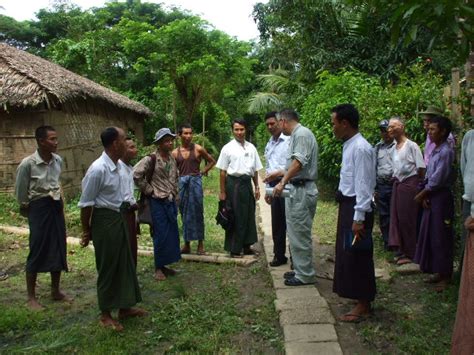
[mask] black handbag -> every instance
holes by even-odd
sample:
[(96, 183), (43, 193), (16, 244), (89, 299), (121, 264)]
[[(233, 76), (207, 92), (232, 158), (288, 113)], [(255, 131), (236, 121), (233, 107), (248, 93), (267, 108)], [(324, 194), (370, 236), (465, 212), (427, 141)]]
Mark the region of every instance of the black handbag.
[(219, 201), (218, 207), (218, 211), (216, 217), (216, 224), (220, 225), (224, 230), (228, 231), (232, 229), (234, 222), (234, 217), (232, 209), (227, 205), (226, 201)]

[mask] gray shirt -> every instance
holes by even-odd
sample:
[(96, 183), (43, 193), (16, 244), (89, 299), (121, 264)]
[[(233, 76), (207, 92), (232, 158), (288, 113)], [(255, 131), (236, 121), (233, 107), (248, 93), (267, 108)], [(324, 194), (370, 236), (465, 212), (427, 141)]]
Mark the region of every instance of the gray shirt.
[(395, 146), (395, 141), (390, 142), (392, 143), (387, 144), (383, 141), (380, 142), (375, 145), (376, 159), (376, 176), (378, 180), (390, 180), (393, 175), (393, 150)]
[(289, 152), (286, 165), (286, 171), (290, 166), (292, 160), (296, 159), (301, 163), (302, 167), (298, 174), (291, 179), (294, 180), (310, 180), (315, 181), (317, 178), (318, 145), (314, 135), (309, 129), (299, 124), (294, 129), (290, 137), (288, 150)]
[(464, 189), (463, 199), (467, 201), (471, 202), (471, 217), (474, 217), (474, 129), (472, 129), (465, 134), (462, 142), (461, 161), (460, 161), (462, 177), (463, 177)]
[(61, 198), (59, 178), (62, 170), (62, 160), (59, 155), (52, 153), (52, 158), (48, 163), (43, 160), (37, 150), (33, 154), (23, 159), (17, 169), (17, 173), (15, 189), (15, 195), (18, 201), (22, 205), (28, 205), (29, 202), (44, 197), (49, 196), (56, 200)]

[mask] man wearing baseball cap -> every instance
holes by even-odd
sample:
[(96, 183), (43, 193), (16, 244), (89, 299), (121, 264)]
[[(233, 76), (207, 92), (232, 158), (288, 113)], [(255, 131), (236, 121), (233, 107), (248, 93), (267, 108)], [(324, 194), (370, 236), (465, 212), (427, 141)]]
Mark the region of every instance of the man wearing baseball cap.
[[(423, 127), (428, 134), (429, 123), (430, 125), (430, 119), (436, 116), (444, 116), (443, 110), (435, 106), (427, 106), (426, 110), (419, 112), (423, 118)], [(425, 165), (427, 166), (432, 153), (436, 146), (431, 140), (427, 133), (426, 138), (425, 146), (423, 154)], [(452, 133), (450, 133), (447, 139), (449, 145), (454, 151), (455, 143), (455, 139)]]
[[(171, 153), (173, 149), (173, 143), (175, 136), (169, 128), (162, 128), (156, 132), (154, 142), (157, 148), (155, 153), (149, 155), (140, 160), (134, 168), (134, 181), (144, 195), (148, 197), (150, 202), (152, 221), (152, 234), (154, 249), (155, 271), (154, 278), (158, 281), (164, 281), (169, 276), (175, 275), (176, 271), (165, 266), (176, 262), (181, 259), (179, 244), (179, 236), (177, 220), (178, 175), (178, 171), (176, 162)], [(152, 179), (147, 179), (150, 175)]]
[(379, 126), (381, 137), (381, 141), (375, 145), (376, 167), (376, 184), (374, 196), (379, 216), (379, 223), (384, 243), (384, 249), (388, 248), (389, 229), (390, 223), (390, 205), (393, 183), (393, 162), (392, 157), (395, 144), (393, 137), (389, 136), (387, 129), (390, 122), (386, 119), (380, 121)]

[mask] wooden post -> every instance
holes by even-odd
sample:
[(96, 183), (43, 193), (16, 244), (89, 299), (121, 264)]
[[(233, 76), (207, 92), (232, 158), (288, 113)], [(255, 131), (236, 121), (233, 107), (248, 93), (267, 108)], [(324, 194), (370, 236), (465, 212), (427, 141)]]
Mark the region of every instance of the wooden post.
[(459, 68), (452, 68), (452, 72), (451, 93), (451, 119), (457, 124), (462, 126), (462, 122), (458, 122), (461, 115), (460, 110), (459, 100), (460, 92), (460, 72)]

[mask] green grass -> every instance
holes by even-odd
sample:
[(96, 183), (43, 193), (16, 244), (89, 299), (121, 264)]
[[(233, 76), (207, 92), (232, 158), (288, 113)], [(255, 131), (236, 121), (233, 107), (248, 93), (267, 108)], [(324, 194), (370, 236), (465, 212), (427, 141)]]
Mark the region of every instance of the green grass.
[[(458, 282), (454, 282), (445, 292), (438, 294), (422, 280), (428, 276), (423, 274), (402, 276), (395, 272), (388, 262), (394, 255), (383, 250), (383, 244), (377, 223), (373, 228), (374, 238), (374, 258), (376, 267), (390, 268), (392, 277), (390, 281), (377, 280), (377, 294), (374, 304), (374, 315), (366, 321), (355, 327), (357, 334), (377, 353), (439, 354), (449, 353), (452, 330), (457, 307), (458, 287)], [(334, 244), (335, 240), (337, 224), (337, 208), (330, 185), (321, 184), (316, 215), (313, 226), (313, 230), (321, 244)]]
[[(273, 302), (275, 297), (269, 274), (263, 260), (249, 267), (244, 267), (187, 262), (183, 261), (174, 265), (179, 272), (177, 276), (160, 283), (153, 280), (153, 257), (139, 256), (137, 272), (143, 299), (141, 306), (149, 311), (149, 316), (142, 319), (132, 319), (124, 321), (125, 331), (119, 335), (98, 325), (98, 311), (95, 286), (96, 276), (94, 255), (91, 250), (73, 246), (68, 246), (68, 261), (70, 272), (63, 275), (62, 288), (75, 299), (71, 305), (51, 301), (49, 297), (49, 274), (40, 274), (38, 280), (38, 299), (46, 308), (44, 312), (30, 313), (25, 306), (24, 265), (28, 250), (28, 238), (0, 233), (0, 268), (7, 271), (10, 277), (0, 284), (0, 303), (2, 307), (0, 314), (0, 353), (34, 353), (141, 354), (174, 353), (204, 354), (215, 353), (283, 353), (283, 344), (281, 331)], [(205, 194), (206, 246), (207, 251), (222, 251), (223, 241), (223, 232), (214, 220), (217, 209), (218, 173), (214, 171), (210, 177), (204, 179)], [(69, 235), (79, 232), (77, 200), (73, 200), (65, 207)], [(21, 225), (25, 223), (21, 216), (16, 220), (2, 216), (2, 223)], [(141, 245), (151, 246), (151, 238), (145, 233), (139, 239)], [(15, 208), (14, 202), (3, 196), (1, 202), (9, 202)]]

